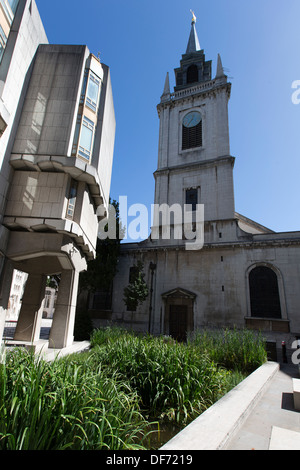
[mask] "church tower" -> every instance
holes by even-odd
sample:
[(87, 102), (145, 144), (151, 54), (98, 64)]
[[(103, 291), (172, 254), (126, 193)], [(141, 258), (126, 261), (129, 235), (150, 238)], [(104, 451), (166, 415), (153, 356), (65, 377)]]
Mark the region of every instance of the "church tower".
[(204, 213), (205, 221), (230, 220), (234, 219), (234, 205), (233, 174), (234, 158), (230, 156), (228, 117), (228, 103), (230, 96), (231, 86), (224, 72), (220, 56), (218, 55), (216, 74), (212, 79), (212, 66), (211, 61), (207, 61), (204, 52), (201, 48), (196, 29), (196, 18), (193, 13), (190, 34), (186, 51), (182, 56), (179, 67), (175, 69), (175, 76), (176, 84), (173, 92), (170, 91), (169, 75), (167, 75), (161, 100), (157, 108), (160, 121), (159, 148), (158, 153), (158, 166), (155, 174), (155, 204), (166, 204), (170, 206), (174, 204), (192, 204), (194, 210), (197, 204), (204, 204)]

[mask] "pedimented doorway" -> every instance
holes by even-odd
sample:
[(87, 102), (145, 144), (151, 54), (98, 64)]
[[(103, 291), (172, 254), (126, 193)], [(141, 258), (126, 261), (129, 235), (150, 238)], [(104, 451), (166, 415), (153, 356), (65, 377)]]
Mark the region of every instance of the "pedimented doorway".
[(193, 293), (181, 288), (176, 288), (176, 289), (169, 291), (162, 295), (165, 304), (164, 315), (164, 334), (169, 335), (174, 339), (181, 342), (186, 341), (188, 333), (194, 330), (194, 301), (197, 296)]

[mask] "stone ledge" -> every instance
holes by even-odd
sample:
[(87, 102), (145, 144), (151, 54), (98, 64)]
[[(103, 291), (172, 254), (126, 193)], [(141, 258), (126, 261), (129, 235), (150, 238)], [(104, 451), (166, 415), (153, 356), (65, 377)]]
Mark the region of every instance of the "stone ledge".
[(239, 429), (279, 369), (279, 364), (274, 362), (267, 362), (260, 367), (212, 406), (203, 413), (184, 429), (163, 446), (160, 450), (220, 450), (226, 448), (227, 443)]

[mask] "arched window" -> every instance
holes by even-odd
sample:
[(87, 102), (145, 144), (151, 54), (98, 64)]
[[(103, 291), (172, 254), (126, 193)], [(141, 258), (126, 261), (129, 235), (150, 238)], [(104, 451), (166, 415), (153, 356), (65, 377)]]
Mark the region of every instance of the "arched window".
[(191, 64), (187, 70), (187, 84), (192, 84), (190, 83), (198, 82), (198, 69), (196, 65), (194, 64)]
[(252, 317), (272, 318), (281, 318), (281, 310), (277, 274), (270, 268), (266, 266), (258, 266), (250, 271), (249, 278), (251, 314)]

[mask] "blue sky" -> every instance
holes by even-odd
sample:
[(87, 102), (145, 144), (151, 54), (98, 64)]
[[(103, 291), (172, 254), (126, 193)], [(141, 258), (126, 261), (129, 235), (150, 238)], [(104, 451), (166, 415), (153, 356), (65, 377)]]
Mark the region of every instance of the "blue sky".
[(212, 60), (213, 75), (216, 69), (217, 53), (221, 54), (223, 65), (232, 84), (229, 112), (231, 155), (235, 157), (234, 179), (236, 211), (276, 231), (291, 231), (300, 230), (299, 204), (300, 200), (300, 105), (292, 104), (292, 83), (300, 78), (300, 31), (299, 26), (300, 0), (281, 2), (277, 0), (253, 0), (249, 2), (238, 0), (154, 0), (150, 2), (143, 0), (36, 0), (50, 43), (65, 44), (85, 44), (96, 55), (100, 52), (102, 62), (110, 66), (117, 124), (111, 194), (114, 200), (126, 194), (129, 204), (140, 203), (149, 207), (154, 201), (154, 182), (153, 173), (156, 169), (158, 150), (158, 118), (156, 108), (163, 90), (166, 73), (170, 73), (171, 88), (174, 86), (174, 71), (186, 49), (191, 25), (191, 8), (197, 16), (197, 29), (199, 40), (208, 60)]

